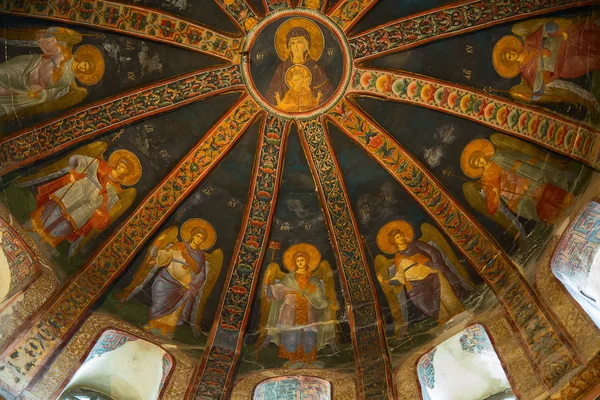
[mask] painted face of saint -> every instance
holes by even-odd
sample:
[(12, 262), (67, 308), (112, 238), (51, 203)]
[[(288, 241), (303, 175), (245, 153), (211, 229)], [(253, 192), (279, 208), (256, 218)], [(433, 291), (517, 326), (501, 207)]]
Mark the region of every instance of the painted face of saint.
[(81, 61), (76, 64), (76, 68), (77, 72), (86, 73), (90, 70), (90, 64), (86, 61)]
[(485, 167), (488, 163), (487, 159), (485, 157), (481, 156), (480, 156), (476, 158), (473, 163), (476, 167), (481, 168)]
[(399, 232), (394, 235), (394, 241), (396, 245), (400, 246), (404, 246), (407, 242), (405, 237), (403, 233), (401, 232)]
[(205, 238), (203, 233), (201, 232), (197, 232), (192, 238), (192, 243), (196, 246), (198, 246), (204, 242)]
[(125, 162), (121, 161), (119, 161), (119, 162), (113, 171), (113, 174), (119, 177), (122, 177), (126, 175), (129, 171), (129, 169)]
[(306, 263), (307, 265), (306, 259), (305, 257), (300, 255), (296, 259), (296, 264), (297, 270), (301, 270), (302, 271), (306, 269)]
[(506, 59), (511, 62), (518, 61), (520, 54), (520, 53), (514, 50), (511, 50), (506, 53)]
[(288, 47), (292, 55), (292, 62), (304, 62), (305, 53), (309, 50), (308, 45), (306, 38), (299, 36), (289, 38)]

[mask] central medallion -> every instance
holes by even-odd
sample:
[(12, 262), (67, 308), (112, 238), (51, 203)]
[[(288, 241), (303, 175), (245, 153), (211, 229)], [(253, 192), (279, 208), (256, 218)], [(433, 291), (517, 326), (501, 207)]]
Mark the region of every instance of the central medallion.
[(335, 105), (342, 97), (350, 79), (350, 57), (349, 48), (344, 35), (340, 28), (327, 17), (317, 11), (297, 8), (272, 13), (259, 22), (249, 34), (244, 50), (246, 56), (242, 58), (242, 73), (249, 92), (255, 100), (271, 113), (286, 118), (301, 120), (312, 118), (325, 112)]

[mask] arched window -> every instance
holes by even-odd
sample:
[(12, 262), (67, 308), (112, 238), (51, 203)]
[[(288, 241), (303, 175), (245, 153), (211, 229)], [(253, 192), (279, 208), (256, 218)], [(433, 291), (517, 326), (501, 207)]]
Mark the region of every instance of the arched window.
[(18, 293), (24, 290), (36, 279), (40, 272), (39, 265), (34, 255), (24, 241), (19, 235), (7, 222), (0, 218), (0, 305), (5, 303)]
[(254, 392), (253, 400), (287, 400), (291, 399), (316, 400), (331, 400), (331, 384), (326, 380), (310, 376), (283, 376), (265, 380), (258, 384)]
[(551, 268), (554, 274), (562, 283), (573, 297), (587, 313), (598, 327), (600, 326), (600, 204), (591, 201), (576, 218), (569, 230), (564, 233), (560, 241), (551, 263)]
[(454, 399), (469, 400), (516, 400), (500, 361), (483, 326), (477, 324), (469, 327), (440, 344), (420, 358), (417, 367), (417, 373), (424, 400), (450, 400)]
[(104, 400), (121, 399), (156, 400), (159, 395), (173, 364), (172, 357), (159, 346), (123, 332), (108, 329), (97, 341), (84, 362), (72, 377), (59, 399), (64, 400)]

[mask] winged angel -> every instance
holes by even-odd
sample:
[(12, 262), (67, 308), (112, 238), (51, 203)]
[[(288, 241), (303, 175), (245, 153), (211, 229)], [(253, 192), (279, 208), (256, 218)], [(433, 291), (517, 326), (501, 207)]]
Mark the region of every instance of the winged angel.
[(81, 42), (82, 35), (70, 29), (53, 27), (46, 30), (3, 29), (0, 33), (0, 39), (8, 44), (23, 47), (38, 47), (43, 54), (31, 54), (15, 56), (0, 64), (0, 118), (5, 119), (17, 114), (21, 117), (67, 108), (81, 102), (87, 95), (87, 89), (77, 86), (76, 80), (85, 85), (94, 85), (100, 81), (105, 71), (103, 54), (93, 45), (82, 45), (73, 53), (73, 46)]
[(30, 215), (30, 220), (26, 225), (35, 235), (36, 239), (52, 254), (56, 252), (55, 248), (65, 240), (71, 243), (69, 257), (73, 256), (86, 244), (122, 215), (132, 205), (137, 193), (135, 188), (122, 189), (122, 186), (132, 186), (138, 182), (142, 174), (142, 166), (139, 159), (132, 152), (122, 149), (114, 151), (106, 162), (103, 157), (108, 147), (107, 143), (99, 141), (84, 146), (34, 173), (17, 179), (16, 184), (21, 187), (37, 187), (36, 195), (37, 207)]
[(415, 241), (413, 228), (408, 222), (401, 220), (386, 223), (377, 234), (377, 245), (381, 251), (395, 257), (391, 259), (379, 254), (375, 259), (378, 280), (389, 304), (394, 320), (394, 329), (396, 337), (404, 334), (408, 318), (408, 299), (412, 302), (418, 310), (442, 324), (465, 309), (459, 298), (471, 290), (473, 285), (470, 280), (468, 273), (462, 266), (449, 244), (440, 232), (430, 224), (425, 223), (421, 225), (422, 237)]
[(518, 217), (549, 224), (554, 223), (569, 206), (573, 199), (569, 182), (575, 183), (582, 167), (572, 162), (562, 162), (531, 145), (506, 135), (495, 133), (490, 136), (490, 141), (483, 139), (475, 139), (466, 146), (461, 154), (460, 163), (463, 173), (470, 178), (479, 180), (463, 183), (463, 193), (471, 206), (494, 221), (508, 231), (513, 237), (523, 240), (526, 236)]
[(273, 262), (268, 266), (262, 281), (260, 312), (260, 333), (258, 348), (264, 348), (271, 342), (279, 346), (279, 357), (288, 360), (286, 366), (310, 364), (316, 361), (318, 351), (329, 344), (334, 351), (338, 350), (335, 344), (336, 334), (335, 324), (336, 313), (339, 309), (331, 266), (326, 260), (321, 261), (321, 254), (315, 246), (307, 243), (300, 243), (292, 246), (284, 253), (283, 262), (288, 273), (283, 272), (278, 264)]
[(597, 104), (593, 94), (567, 79), (573, 79), (583, 76), (589, 72), (600, 70), (600, 25), (597, 13), (587, 17), (571, 18), (555, 18), (535, 19), (515, 24), (512, 29), (513, 35), (506, 35), (498, 41), (493, 50), (493, 65), (498, 74), (505, 78), (513, 78), (521, 74), (521, 83), (511, 88), (510, 93), (514, 98), (530, 102), (546, 103), (553, 102), (566, 102), (583, 105), (592, 110), (596, 110)]
[[(210, 223), (202, 219), (195, 218), (187, 221), (181, 226), (181, 233), (178, 227), (172, 226), (164, 230), (152, 244), (131, 283), (115, 297), (122, 302), (130, 300), (146, 286), (156, 274), (151, 290), (152, 296), (152, 304), (149, 311), (149, 322), (144, 328), (148, 330), (155, 329), (165, 336), (172, 337), (177, 326), (186, 322), (190, 324), (195, 335), (199, 335), (201, 329), (200, 325), (206, 303), (220, 274), (223, 262), (223, 253), (221, 249), (216, 249), (211, 253), (205, 252), (216, 243), (216, 232)], [(179, 233), (183, 242), (178, 241)]]

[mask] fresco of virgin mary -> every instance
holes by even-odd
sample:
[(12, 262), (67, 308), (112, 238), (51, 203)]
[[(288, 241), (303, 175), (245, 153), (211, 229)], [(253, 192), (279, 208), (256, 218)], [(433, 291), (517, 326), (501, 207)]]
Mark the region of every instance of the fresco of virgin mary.
[(332, 96), (334, 89), (328, 76), (318, 62), (322, 54), (324, 46), (324, 39), (322, 31), (314, 22), (304, 18), (291, 18), (282, 24), (278, 29), (275, 35), (275, 49), (282, 62), (277, 66), (269, 87), (266, 98), (272, 105), (277, 106), (276, 98), (284, 98), (290, 88), (286, 82), (286, 74), (292, 67), (301, 65), (307, 68), (311, 76), (310, 88), (312, 97), (319, 100), (317, 106), (321, 104)]

